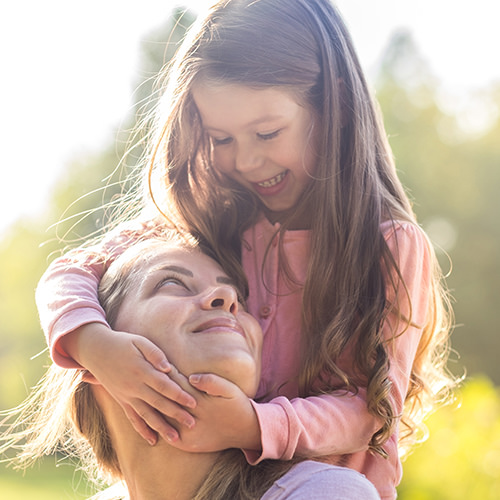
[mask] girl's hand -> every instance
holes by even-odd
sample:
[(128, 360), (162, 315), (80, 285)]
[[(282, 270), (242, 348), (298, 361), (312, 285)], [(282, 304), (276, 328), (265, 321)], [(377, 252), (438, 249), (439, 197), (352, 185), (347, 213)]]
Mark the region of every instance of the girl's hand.
[(84, 378), (89, 382), (99, 382), (121, 406), (136, 431), (153, 446), (157, 441), (157, 432), (170, 443), (179, 439), (179, 433), (174, 426), (167, 422), (166, 417), (179, 428), (190, 428), (195, 424), (195, 420), (185, 407), (192, 408), (196, 407), (196, 400), (168, 376), (172, 368), (162, 350), (143, 336), (122, 332), (116, 332), (101, 324), (94, 323), (80, 328), (69, 336), (76, 336), (63, 346), (72, 357), (91, 373)]
[[(261, 441), (260, 428), (257, 417), (249, 398), (238, 386), (226, 379), (214, 374), (194, 374), (189, 377), (189, 383), (196, 388), (195, 395), (197, 402), (196, 408), (190, 412), (195, 417), (196, 425), (191, 428), (184, 427), (179, 431), (180, 439), (171, 444), (180, 449), (192, 452), (210, 452), (233, 448), (261, 450)], [(183, 376), (173, 371), (171, 375), (174, 380), (179, 380), (180, 384), (184, 386)]]

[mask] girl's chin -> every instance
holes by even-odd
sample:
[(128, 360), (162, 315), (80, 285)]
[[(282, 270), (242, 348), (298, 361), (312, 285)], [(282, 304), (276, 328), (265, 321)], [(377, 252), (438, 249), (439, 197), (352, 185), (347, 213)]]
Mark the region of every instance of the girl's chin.
[(289, 229), (294, 230), (306, 230), (311, 228), (311, 220), (309, 211), (302, 211), (298, 212), (295, 208), (280, 211), (278, 210), (272, 210), (264, 205), (263, 211), (266, 217), (272, 224), (279, 223), (281, 224), (286, 223)]

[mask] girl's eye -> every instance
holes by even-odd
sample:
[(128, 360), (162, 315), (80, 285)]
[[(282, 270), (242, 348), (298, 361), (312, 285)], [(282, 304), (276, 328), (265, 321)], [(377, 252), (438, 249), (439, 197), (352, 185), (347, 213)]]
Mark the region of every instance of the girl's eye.
[(211, 139), (214, 146), (218, 146), (225, 145), (229, 144), (232, 140), (232, 138), (231, 137), (221, 138), (216, 138), (212, 137)]
[(257, 134), (258, 137), (263, 140), (270, 140), (275, 138), (280, 134), (281, 130), (282, 129), (277, 129), (279, 130), (273, 131), (274, 132), (264, 134), (260, 133)]

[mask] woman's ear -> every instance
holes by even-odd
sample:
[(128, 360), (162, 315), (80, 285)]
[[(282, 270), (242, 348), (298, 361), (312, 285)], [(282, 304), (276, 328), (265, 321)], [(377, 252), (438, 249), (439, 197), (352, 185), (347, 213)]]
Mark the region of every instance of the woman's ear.
[(101, 383), (96, 379), (94, 375), (89, 372), (88, 370), (84, 370), (82, 374), (82, 381), (90, 384), (97, 385), (101, 385)]

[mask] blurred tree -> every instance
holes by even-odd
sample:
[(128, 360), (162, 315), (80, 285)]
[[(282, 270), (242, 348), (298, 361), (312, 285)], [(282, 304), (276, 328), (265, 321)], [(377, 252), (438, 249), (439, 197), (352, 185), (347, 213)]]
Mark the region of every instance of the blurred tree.
[[(439, 86), (407, 33), (398, 33), (390, 43), (382, 59), (376, 87), (401, 178), (415, 201), (415, 208), (420, 220), (438, 247), (444, 269), (450, 268), (448, 252), (454, 267), (448, 281), (456, 300), (457, 328), (452, 342), (462, 357), (455, 370), (460, 373), (464, 365), (470, 373), (485, 372), (496, 384), (500, 384), (500, 368), (497, 362), (500, 340), (495, 313), (499, 309), (500, 251), (500, 198), (496, 193), (500, 180), (500, 122), (497, 115), (486, 132), (472, 134), (461, 129), (460, 120), (440, 108)], [(124, 130), (117, 135), (116, 143), (93, 155), (79, 158), (71, 163), (55, 189), (48, 212), (35, 219), (19, 221), (0, 242), (0, 408), (12, 407), (20, 401), (39, 377), (48, 358), (46, 353), (35, 360), (29, 359), (45, 348), (33, 299), (36, 284), (51, 257), (64, 246), (78, 243), (104, 226), (106, 215), (103, 209), (94, 209), (122, 194), (122, 186), (116, 183), (130, 174), (142, 152), (140, 146), (127, 156), (127, 162), (115, 168), (127, 149), (127, 132), (148, 109), (143, 107), (148, 95), (154, 94), (153, 76), (168, 59), (194, 17), (176, 10), (163, 28), (145, 40), (142, 47), (141, 80), (137, 86), (133, 114), (125, 118)], [(487, 496), (492, 487), (498, 492), (498, 398), (488, 381), (481, 380), (466, 387), (463, 394), (465, 413), (442, 409), (429, 422), (431, 433), (437, 435), (409, 459), (400, 493), (402, 500), (455, 498), (463, 492), (470, 498), (495, 498)], [(488, 90), (484, 98), (499, 110), (500, 104), (500, 86)], [(45, 233), (45, 228), (63, 214), (64, 220)], [(485, 486), (475, 491), (472, 480)]]
[[(106, 224), (106, 205), (126, 191), (128, 184), (120, 183), (134, 171), (135, 162), (142, 154), (140, 147), (133, 150), (127, 157), (127, 163), (120, 161), (127, 149), (129, 132), (145, 112), (144, 103), (147, 96), (153, 92), (153, 77), (172, 56), (187, 27), (194, 21), (194, 14), (179, 8), (174, 10), (163, 26), (145, 38), (141, 46), (142, 55), (139, 73), (141, 80), (134, 84), (138, 89), (134, 95), (136, 103), (130, 116), (125, 116), (123, 130), (117, 132), (116, 141), (103, 150), (91, 155), (80, 157), (69, 163), (54, 189), (47, 212), (34, 219), (20, 221), (8, 230), (0, 242), (0, 364), (0, 409), (15, 406), (25, 397), (30, 388), (39, 378), (48, 359), (47, 353), (34, 360), (30, 359), (45, 349), (46, 345), (40, 329), (34, 299), (36, 285), (51, 259), (67, 248), (80, 244), (90, 235), (97, 234)], [(46, 229), (55, 219), (60, 221)]]
[(123, 118), (123, 125), (117, 133), (115, 141), (104, 150), (89, 157), (81, 157), (71, 163), (59, 180), (52, 198), (51, 214), (52, 220), (63, 219), (54, 226), (52, 234), (59, 241), (63, 241), (71, 246), (96, 233), (106, 226), (108, 215), (113, 212), (113, 201), (126, 194), (139, 175), (137, 164), (143, 153), (142, 142), (136, 136), (139, 124), (145, 120), (157, 101), (156, 77), (161, 68), (169, 62), (183, 38), (187, 29), (195, 19), (195, 15), (182, 8), (176, 8), (163, 26), (144, 38), (141, 44), (141, 52), (138, 82), (134, 82), (134, 103), (131, 113)]
[[(497, 117), (487, 132), (477, 135), (461, 130), (458, 117), (447, 115), (439, 106), (439, 88), (408, 33), (402, 32), (393, 38), (383, 58), (377, 83), (377, 95), (384, 113), (384, 117), (400, 176), (415, 203), (415, 211), (437, 248), (444, 271), (453, 266), (448, 282), (454, 296), (457, 327), (453, 336), (453, 344), (462, 358), (454, 370), (461, 373), (464, 366), (469, 373), (485, 372), (496, 382), (500, 384), (500, 367), (497, 361), (497, 353), (500, 346), (500, 328), (495, 315), (500, 305), (500, 225), (497, 220), (500, 213), (500, 200), (496, 192), (500, 182), (500, 122)], [(490, 89), (489, 98), (498, 105), (500, 93), (499, 89)]]

